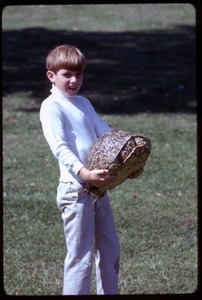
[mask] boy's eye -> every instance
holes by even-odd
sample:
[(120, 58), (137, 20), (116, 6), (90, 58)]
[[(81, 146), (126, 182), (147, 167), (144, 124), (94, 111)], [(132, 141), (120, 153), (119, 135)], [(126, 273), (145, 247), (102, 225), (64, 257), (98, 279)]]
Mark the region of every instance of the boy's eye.
[(68, 78), (71, 77), (71, 74), (69, 73), (65, 73), (62, 75)]
[[(74, 75), (70, 73), (68, 72), (66, 73), (64, 73), (63, 76), (67, 78), (69, 78), (73, 76), (74, 76)], [(82, 73), (76, 73), (75, 76), (78, 78), (82, 76)]]

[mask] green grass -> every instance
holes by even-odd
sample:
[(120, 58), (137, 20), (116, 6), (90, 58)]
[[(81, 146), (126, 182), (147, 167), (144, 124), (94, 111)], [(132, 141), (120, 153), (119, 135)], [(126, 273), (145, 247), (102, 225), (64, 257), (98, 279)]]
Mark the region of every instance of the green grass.
[[(134, 128), (150, 137), (153, 143), (152, 153), (143, 176), (136, 180), (129, 180), (109, 193), (114, 212), (122, 249), (122, 253), (120, 277), (120, 293), (126, 294), (137, 293), (190, 293), (196, 289), (197, 281), (197, 200), (196, 171), (196, 119), (194, 115), (161, 115), (145, 114), (133, 116), (102, 116), (106, 121), (110, 120), (112, 127), (119, 123), (118, 127), (128, 130)], [(4, 147), (5, 151), (4, 162), (4, 272), (5, 288), (7, 293), (12, 294), (18, 293), (28, 295), (35, 294), (41, 295), (61, 294), (63, 262), (65, 255), (65, 249), (60, 214), (56, 207), (55, 197), (58, 173), (57, 165), (48, 148), (43, 138), (38, 120), (38, 114), (19, 113), (14, 111), (11, 115), (13, 121), (21, 123), (22, 130), (17, 126), (13, 129), (10, 123), (4, 130)], [(15, 103), (22, 100), (16, 97)], [(23, 131), (23, 123), (27, 130)], [(162, 130), (167, 124), (166, 131)], [(5, 107), (4, 114), (8, 111)]]
[(193, 24), (195, 9), (191, 4), (187, 3), (182, 5), (177, 3), (173, 4), (149, 4), (145, 5), (139, 4), (114, 4), (105, 5), (101, 4), (91, 5), (82, 4), (76, 5), (33, 5), (9, 6), (5, 7), (3, 14), (3, 29), (20, 29), (36, 27), (44, 27), (54, 29), (64, 29), (76, 31), (81, 29), (85, 32), (94, 31), (113, 31), (117, 32), (131, 30), (142, 30), (150, 28), (167, 28), (177, 24), (184, 24), (186, 25)]
[[(56, 190), (59, 174), (58, 165), (43, 137), (39, 117), (40, 103), (48, 93), (50, 86), (44, 75), (44, 58), (48, 51), (56, 42), (74, 41), (85, 50), (90, 60), (86, 71), (85, 82), (82, 93), (89, 97), (105, 121), (115, 128), (137, 132), (149, 137), (152, 142), (152, 152), (143, 175), (135, 180), (129, 180), (109, 192), (121, 245), (121, 263), (119, 285), (120, 294), (148, 294), (193, 293), (197, 288), (198, 281), (197, 216), (197, 138), (194, 45), (194, 9), (189, 5), (158, 5), (92, 6), (40, 6), (7, 7), (3, 15), (3, 66), (4, 70), (3, 93), (3, 256), (4, 286), (5, 292), (10, 295), (60, 295), (62, 290), (63, 264), (66, 252), (61, 217), (56, 205)], [(95, 280), (93, 280), (92, 293), (95, 294)]]

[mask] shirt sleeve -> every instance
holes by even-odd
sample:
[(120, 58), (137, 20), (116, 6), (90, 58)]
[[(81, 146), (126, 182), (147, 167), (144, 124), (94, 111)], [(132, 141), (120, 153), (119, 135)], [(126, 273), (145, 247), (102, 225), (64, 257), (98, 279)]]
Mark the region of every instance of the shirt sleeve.
[(94, 109), (94, 108), (91, 104), (91, 115), (93, 122), (96, 134), (98, 138), (110, 131), (114, 129), (105, 122), (100, 117), (96, 112)]
[(49, 103), (50, 101), (45, 100), (42, 104), (40, 110), (40, 120), (42, 124), (42, 128), (44, 136), (54, 156), (67, 167), (70, 173), (74, 175), (77, 175), (81, 168), (84, 166), (79, 159), (70, 149), (66, 140), (63, 125), (64, 127), (63, 117), (62, 113), (57, 104), (58, 103)]

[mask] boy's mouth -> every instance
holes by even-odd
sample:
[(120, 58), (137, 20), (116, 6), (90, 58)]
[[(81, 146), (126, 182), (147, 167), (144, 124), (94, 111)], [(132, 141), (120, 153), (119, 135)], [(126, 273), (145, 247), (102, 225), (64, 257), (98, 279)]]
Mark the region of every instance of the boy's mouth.
[(68, 89), (74, 91), (76, 90), (76, 87), (72, 86), (69, 86)]

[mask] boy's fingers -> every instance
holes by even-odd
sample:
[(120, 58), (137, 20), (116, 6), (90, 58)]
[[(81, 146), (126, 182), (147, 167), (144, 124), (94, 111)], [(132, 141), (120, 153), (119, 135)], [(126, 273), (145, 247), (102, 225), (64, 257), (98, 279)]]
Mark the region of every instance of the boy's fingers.
[(109, 171), (108, 169), (103, 169), (98, 171), (101, 171), (98, 173), (102, 174), (106, 175), (105, 174), (107, 175)]
[(97, 174), (100, 175), (100, 179), (103, 181), (108, 181), (113, 180), (118, 176), (114, 175), (109, 175), (109, 170), (107, 169), (101, 169), (103, 170), (98, 170)]

